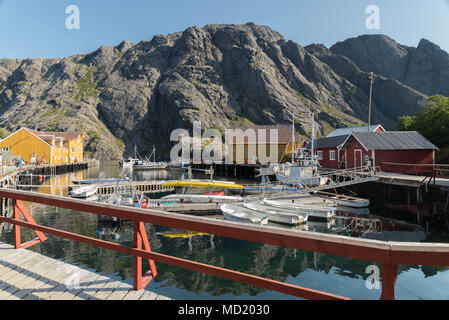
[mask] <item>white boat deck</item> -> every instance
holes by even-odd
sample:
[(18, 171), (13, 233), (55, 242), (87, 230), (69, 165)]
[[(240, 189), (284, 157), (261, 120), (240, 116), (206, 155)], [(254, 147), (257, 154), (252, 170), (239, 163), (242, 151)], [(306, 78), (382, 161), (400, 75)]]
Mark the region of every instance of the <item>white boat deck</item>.
[(0, 242), (0, 300), (171, 300), (171, 299), (147, 290), (134, 291), (131, 284), (125, 282), (119, 278), (113, 278), (93, 272), (60, 260), (56, 260), (26, 249), (16, 249), (11, 245)]

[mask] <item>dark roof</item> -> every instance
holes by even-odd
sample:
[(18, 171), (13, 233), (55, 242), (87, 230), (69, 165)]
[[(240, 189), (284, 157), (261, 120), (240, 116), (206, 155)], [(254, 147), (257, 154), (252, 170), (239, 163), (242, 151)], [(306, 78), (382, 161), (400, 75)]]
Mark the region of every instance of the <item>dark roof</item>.
[[(349, 135), (342, 135), (344, 136), (327, 137), (319, 139), (315, 139), (314, 142), (314, 148), (332, 148), (332, 147), (336, 148), (343, 144), (346, 140)], [(309, 141), (306, 147), (307, 149), (311, 149), (311, 141)]]
[[(355, 132), (368, 132), (368, 126), (360, 126), (356, 127), (352, 127), (340, 128), (336, 129), (327, 135), (326, 137), (343, 136), (347, 136), (352, 133)], [(383, 130), (381, 131), (387, 131), (379, 124), (375, 124), (370, 126), (370, 131), (373, 132), (380, 128)]]
[[(284, 143), (286, 144), (290, 142), (292, 137), (292, 126), (288, 125), (255, 125), (251, 126), (233, 126), (226, 129), (238, 130), (239, 129), (243, 131), (241, 136), (238, 131), (234, 133), (233, 139), (228, 143), (233, 144), (238, 143), (242, 143), (244, 138), (244, 143)], [(249, 129), (254, 130), (254, 134), (245, 135), (245, 132)], [(297, 142), (302, 141), (299, 135), (296, 131), (295, 138)], [(270, 138), (270, 130), (277, 130), (277, 135), (275, 134)], [(265, 130), (265, 138), (262, 134), (259, 138), (259, 133), (263, 133)], [(237, 138), (242, 139), (241, 141), (238, 141)]]
[(438, 148), (416, 131), (405, 131), (399, 132), (353, 132), (352, 134), (363, 146), (369, 150), (436, 150)]

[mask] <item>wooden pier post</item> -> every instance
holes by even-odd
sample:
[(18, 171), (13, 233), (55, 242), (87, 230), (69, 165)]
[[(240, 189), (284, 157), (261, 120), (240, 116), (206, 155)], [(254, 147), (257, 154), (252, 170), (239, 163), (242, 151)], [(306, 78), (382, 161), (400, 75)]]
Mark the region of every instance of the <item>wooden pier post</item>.
[(395, 298), (395, 285), (397, 278), (397, 265), (391, 264), (382, 264), (381, 268), (382, 278), (382, 293), (380, 299), (383, 300), (394, 300)]

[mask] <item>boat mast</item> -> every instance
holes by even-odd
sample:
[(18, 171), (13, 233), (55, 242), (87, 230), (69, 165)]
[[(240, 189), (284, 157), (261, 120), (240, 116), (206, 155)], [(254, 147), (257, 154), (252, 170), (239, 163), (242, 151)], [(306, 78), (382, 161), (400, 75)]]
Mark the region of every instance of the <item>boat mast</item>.
[(294, 157), (295, 151), (294, 153), (295, 143), (295, 118), (294, 113), (288, 110), (287, 111), (291, 114), (292, 118), (292, 137), (291, 141), (292, 145), (291, 147), (292, 157), (292, 165), (294, 165)]

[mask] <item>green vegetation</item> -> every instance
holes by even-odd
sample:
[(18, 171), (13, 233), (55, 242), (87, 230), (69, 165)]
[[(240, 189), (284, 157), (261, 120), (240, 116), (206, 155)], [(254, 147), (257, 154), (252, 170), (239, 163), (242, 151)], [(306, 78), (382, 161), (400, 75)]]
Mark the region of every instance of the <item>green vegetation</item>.
[(91, 130), (87, 131), (86, 133), (92, 140), (96, 140), (97, 141), (101, 140), (101, 138), (98, 132)]
[(94, 73), (96, 72), (96, 68), (94, 67), (89, 67), (88, 69), (85, 77), (77, 79), (77, 86), (78, 92), (75, 96), (75, 100), (79, 101), (84, 98), (97, 98), (99, 93), (98, 89), (97, 91), (97, 87), (98, 81), (94, 81)]
[(449, 98), (441, 95), (436, 95), (429, 98), (425, 109), (419, 112), (414, 116), (405, 116), (399, 118), (399, 130), (404, 131), (417, 131), (434, 144), (440, 149), (436, 154), (436, 162), (443, 163), (449, 163)]
[(11, 134), (11, 132), (3, 128), (0, 128), (0, 139), (3, 139)]

